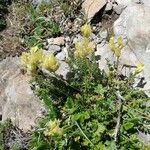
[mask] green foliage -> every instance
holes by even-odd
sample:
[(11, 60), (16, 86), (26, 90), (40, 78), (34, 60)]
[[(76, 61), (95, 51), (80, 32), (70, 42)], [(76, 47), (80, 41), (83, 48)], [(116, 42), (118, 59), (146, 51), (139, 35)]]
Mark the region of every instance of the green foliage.
[[(68, 61), (71, 67), (72, 75), (67, 81), (57, 76), (53, 77), (40, 74), (35, 77), (32, 82), (33, 87), (38, 96), (43, 100), (48, 109), (48, 114), (40, 123), (39, 127), (35, 131), (30, 142), (30, 149), (45, 150), (53, 149), (64, 150), (118, 150), (132, 150), (144, 150), (144, 144), (138, 139), (138, 131), (150, 133), (149, 122), (150, 124), (149, 109), (147, 103), (150, 99), (146, 95), (146, 94), (138, 89), (134, 89), (131, 80), (135, 77), (133, 74), (129, 77), (123, 78), (118, 73), (115, 66), (108, 64), (109, 72), (100, 71), (93, 55), (90, 59), (76, 59), (72, 58)], [(46, 122), (53, 121), (56, 119), (60, 120), (60, 128), (63, 129), (63, 135), (57, 135), (45, 136), (44, 132), (46, 128)], [(120, 118), (119, 126), (117, 126), (119, 113), (120, 111)], [(121, 98), (121, 105), (118, 103)], [(116, 135), (116, 129), (118, 130)]]
[(60, 6), (64, 13), (65, 13), (66, 17), (71, 18), (75, 18), (76, 14), (77, 14), (81, 11), (79, 11), (81, 7), (82, 1), (80, 0), (71, 0), (73, 1), (67, 0), (51, 0), (55, 3), (59, 6)]
[(17, 18), (20, 23), (21, 29), (20, 34), (25, 40), (25, 42), (26, 46), (30, 48), (34, 46), (43, 46), (43, 44), (48, 37), (54, 36), (58, 36), (60, 33), (60, 29), (58, 23), (57, 23), (54, 21), (49, 19), (48, 15), (50, 15), (52, 10), (50, 9), (53, 8), (53, 4), (49, 3), (42, 3), (37, 7), (36, 7), (30, 2), (24, 2), (20, 1), (16, 3), (16, 10)]
[(11, 122), (11, 120), (7, 120), (5, 121), (0, 123), (0, 150), (28, 150), (28, 142), (30, 138), (30, 133), (25, 133)]
[(12, 126), (12, 125), (9, 119), (8, 121), (7, 121), (4, 123), (0, 123), (0, 150), (5, 150), (5, 136), (8, 131)]
[[(10, 120), (6, 120), (4, 123), (0, 123), (0, 150), (4, 150), (8, 149), (8, 146), (7, 139), (8, 141), (7, 137), (8, 139), (7, 135), (8, 136), (11, 129), (13, 129), (13, 126), (11, 121)], [(20, 147), (16, 145), (18, 144), (14, 144), (11, 148), (13, 150), (21, 150), (21, 148), (18, 148)]]

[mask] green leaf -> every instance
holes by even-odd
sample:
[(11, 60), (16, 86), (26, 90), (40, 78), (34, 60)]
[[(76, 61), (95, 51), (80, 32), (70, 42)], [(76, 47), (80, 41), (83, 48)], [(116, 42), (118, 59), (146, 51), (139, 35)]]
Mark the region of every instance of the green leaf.
[(123, 126), (125, 129), (125, 130), (129, 130), (129, 129), (133, 128), (134, 124), (130, 122), (125, 123)]
[(117, 150), (116, 143), (113, 141), (106, 141), (107, 148), (105, 149), (108, 150)]
[(104, 87), (100, 84), (95, 88), (94, 92), (103, 96), (106, 91)]
[(106, 128), (103, 124), (99, 123), (98, 122), (98, 127), (95, 133), (93, 134), (96, 136), (100, 136), (106, 129)]
[(74, 115), (73, 116), (73, 120), (78, 121), (80, 121), (82, 123), (87, 119), (91, 118), (90, 117), (89, 113), (85, 111), (86, 112), (81, 112)]
[(35, 28), (34, 33), (35, 35), (40, 37), (41, 35), (42, 37), (43, 29), (43, 28), (39, 26)]
[(37, 150), (50, 150), (50, 145), (46, 143), (44, 143), (40, 144), (37, 148)]

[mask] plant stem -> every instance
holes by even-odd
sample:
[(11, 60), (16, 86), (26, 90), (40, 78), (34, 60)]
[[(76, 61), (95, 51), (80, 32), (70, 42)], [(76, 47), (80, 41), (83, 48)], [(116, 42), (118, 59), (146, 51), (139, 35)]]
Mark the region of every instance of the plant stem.
[(81, 132), (84, 137), (90, 142), (93, 147), (94, 145), (86, 135), (81, 128), (77, 122), (76, 120), (75, 123)]

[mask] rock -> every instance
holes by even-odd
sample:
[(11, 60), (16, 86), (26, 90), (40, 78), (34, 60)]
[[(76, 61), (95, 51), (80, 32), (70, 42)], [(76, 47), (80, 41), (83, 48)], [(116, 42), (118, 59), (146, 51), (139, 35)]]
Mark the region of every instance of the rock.
[(52, 53), (57, 53), (61, 50), (60, 46), (56, 45), (48, 45), (47, 47), (48, 51), (50, 51)]
[(60, 76), (64, 79), (68, 79), (69, 73), (70, 73), (70, 69), (69, 65), (65, 62), (64, 61), (60, 61), (60, 66), (56, 72), (55, 73)]
[(107, 72), (108, 71), (107, 60), (105, 59), (111, 60), (109, 61), (114, 62), (115, 59), (114, 58), (113, 54), (110, 49), (108, 45), (109, 44), (102, 45), (104, 44), (98, 44), (97, 47), (97, 51), (95, 52), (95, 56), (100, 58), (101, 59), (97, 60), (99, 64), (99, 68), (102, 70), (105, 70)]
[(138, 135), (141, 141), (143, 141), (143, 143), (146, 143), (144, 144), (149, 145), (150, 143), (150, 134), (146, 134), (139, 131), (139, 134)]
[(56, 37), (58, 38), (53, 38), (47, 39), (47, 41), (49, 45), (56, 45), (61, 46), (65, 44), (65, 38), (63, 37)]
[[(96, 44), (99, 44), (104, 41), (101, 37), (97, 36), (97, 38), (95, 40)], [(106, 42), (106, 41), (105, 40), (105, 42)]]
[(69, 51), (68, 53), (69, 46), (67, 44), (66, 47), (63, 48), (64, 53), (65, 51), (66, 59), (70, 58), (69, 57)]
[(106, 39), (108, 35), (108, 31), (106, 30), (104, 30), (99, 33), (101, 38)]
[(83, 9), (86, 15), (88, 20), (90, 20), (94, 17), (96, 13), (100, 11), (107, 3), (107, 1), (105, 0), (85, 0), (82, 5), (82, 9)]
[(150, 0), (141, 0), (142, 3), (146, 6), (150, 6)]
[(68, 36), (66, 36), (65, 39), (66, 42), (70, 42), (70, 37)]
[(106, 6), (105, 11), (109, 11), (112, 10), (113, 6), (113, 3), (112, 2), (108, 2)]
[[(127, 45), (125, 48), (126, 50), (124, 51), (130, 51), (130, 55), (129, 53), (122, 56), (122, 64), (124, 61), (124, 64), (128, 63), (130, 65), (137, 65), (137, 63), (144, 63), (145, 65), (145, 69), (143, 73), (144, 76), (147, 82), (147, 83), (144, 88), (144, 90), (146, 90), (150, 95), (150, 62), (149, 64), (150, 56), (150, 11), (149, 6), (141, 5), (137, 4), (133, 4), (129, 6), (122, 12), (122, 13), (119, 18), (114, 24), (114, 32), (116, 36), (121, 36), (127, 39)], [(132, 61), (133, 57), (130, 58), (131, 53), (137, 58), (133, 60)]]
[(121, 14), (125, 7), (126, 7), (133, 3), (137, 3), (141, 1), (139, 0), (115, 0), (117, 4), (114, 4), (113, 7), (114, 11), (118, 14)]
[(62, 51), (56, 55), (56, 58), (59, 60), (64, 61), (66, 58), (66, 53), (63, 51)]
[(73, 40), (73, 44), (77, 43), (77, 42), (82, 40), (82, 38), (81, 34), (77, 34), (75, 38)]
[(76, 36), (73, 40), (73, 44), (77, 43), (79, 41), (77, 37)]
[(25, 132), (32, 129), (36, 124), (36, 122), (35, 122), (37, 118), (42, 116), (42, 110), (41, 110), (43, 107), (40, 101), (33, 93), (29, 85), (30, 77), (26, 75), (23, 75), (20, 71), (20, 65), (19, 58), (15, 57), (15, 58), (8, 57), (8, 58), (0, 62), (0, 75), (1, 73), (0, 82), (0, 104), (2, 116), (2, 121), (4, 121), (8, 119), (9, 118), (12, 120), (13, 124), (17, 126)]

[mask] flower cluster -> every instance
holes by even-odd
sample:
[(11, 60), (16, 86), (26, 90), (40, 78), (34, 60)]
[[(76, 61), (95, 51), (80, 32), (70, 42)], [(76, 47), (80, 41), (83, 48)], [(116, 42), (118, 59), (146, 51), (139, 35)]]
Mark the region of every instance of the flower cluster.
[(51, 72), (55, 72), (58, 68), (59, 67), (59, 63), (57, 59), (55, 58), (53, 54), (49, 54), (48, 56), (46, 55), (44, 55), (43, 50), (39, 48), (37, 46), (32, 48), (31, 48), (30, 52), (24, 52), (21, 57), (21, 61), (24, 67), (26, 68), (27, 72), (31, 73), (32, 74), (36, 74), (36, 73), (38, 69), (38, 68), (42, 67), (42, 68), (46, 69)]
[(92, 30), (90, 24), (85, 24), (85, 25), (81, 27), (81, 32), (83, 37), (89, 38), (91, 36)]
[(63, 134), (63, 128), (58, 127), (60, 126), (60, 121), (56, 119), (54, 121), (50, 121), (46, 124), (46, 128), (44, 132), (44, 135), (47, 136), (61, 135)]
[(92, 31), (91, 26), (89, 24), (85, 24), (85, 25), (81, 27), (81, 31), (83, 38), (84, 39), (80, 42), (77, 42), (75, 45), (75, 50), (76, 48), (75, 54), (74, 52), (75, 57), (80, 58), (85, 58), (89, 55), (93, 53), (95, 48), (95, 44), (94, 42), (90, 42), (90, 38)]
[(136, 69), (135, 70), (135, 74), (139, 74), (140, 73), (144, 70), (145, 66), (143, 63), (139, 63), (141, 64), (138, 64)]
[(40, 63), (42, 63), (44, 57), (42, 49), (39, 49), (37, 46), (32, 48), (31, 49), (29, 53), (25, 52), (22, 54), (21, 59), (22, 63), (26, 68), (27, 71), (33, 73), (33, 74), (36, 73), (38, 67)]
[(112, 51), (118, 59), (119, 57), (120, 59), (121, 54), (121, 50), (125, 47), (122, 37), (119, 37), (116, 43), (114, 37), (112, 37), (111, 39), (110, 37), (109, 46), (110, 47)]

